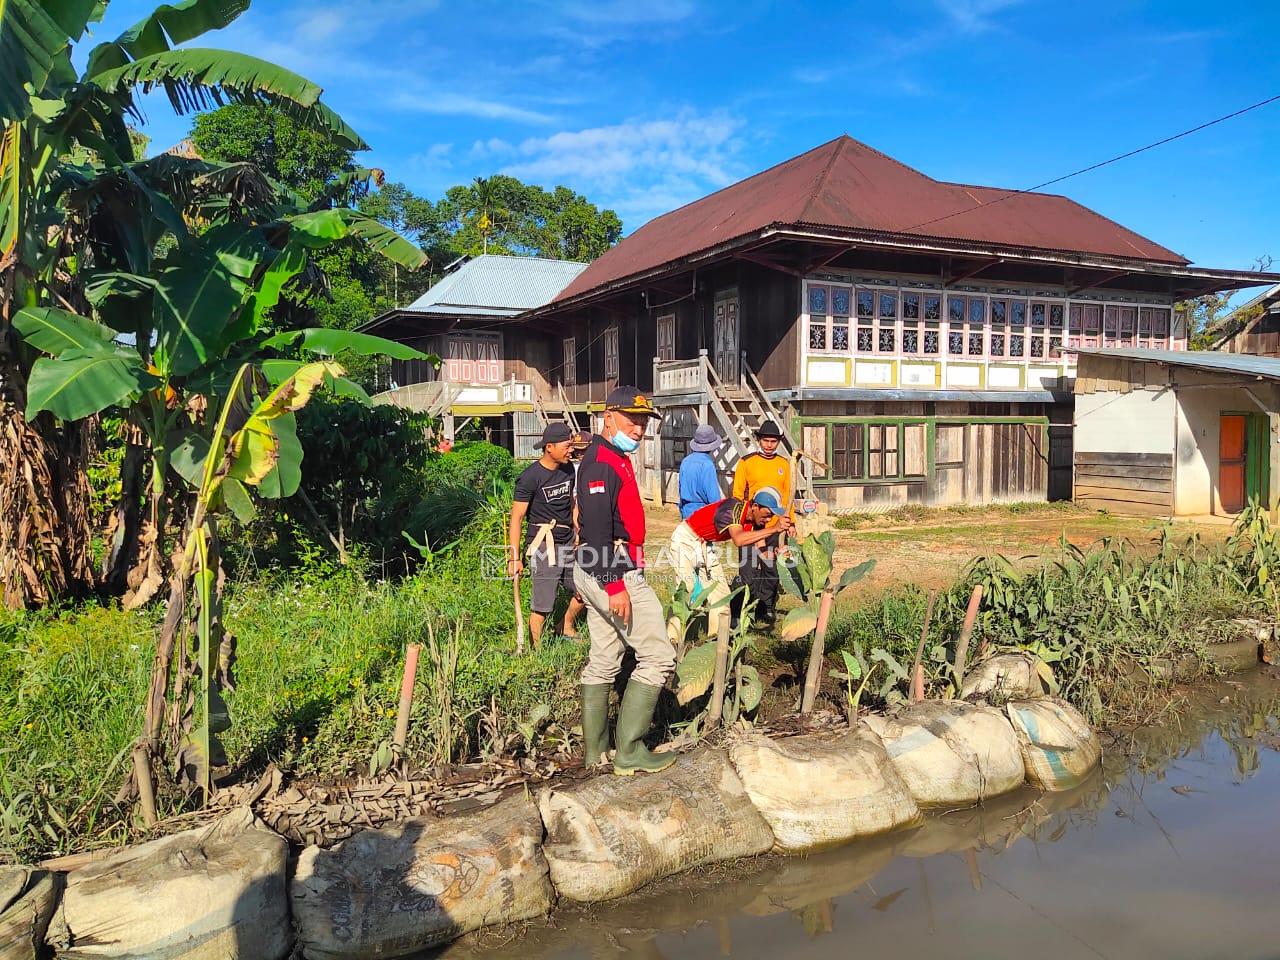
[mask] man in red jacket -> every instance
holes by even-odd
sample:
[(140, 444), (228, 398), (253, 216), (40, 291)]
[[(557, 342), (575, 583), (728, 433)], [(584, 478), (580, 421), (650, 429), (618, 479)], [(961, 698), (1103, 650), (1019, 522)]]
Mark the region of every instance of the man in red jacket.
[(592, 438), (579, 466), (576, 493), (579, 544), (574, 583), (587, 607), (591, 642), (588, 662), (581, 676), (582, 721), (586, 765), (600, 764), (608, 749), (608, 698), (628, 646), (635, 654), (636, 664), (622, 699), (617, 720), (613, 772), (620, 775), (662, 770), (674, 762), (675, 754), (652, 754), (644, 743), (660, 693), (674, 666), (674, 649), (667, 637), (661, 603), (644, 576), (645, 518), (634, 471), (628, 455), (636, 449), (650, 419), (659, 415), (649, 400), (633, 387), (619, 387), (610, 392), (606, 401), (602, 431)]

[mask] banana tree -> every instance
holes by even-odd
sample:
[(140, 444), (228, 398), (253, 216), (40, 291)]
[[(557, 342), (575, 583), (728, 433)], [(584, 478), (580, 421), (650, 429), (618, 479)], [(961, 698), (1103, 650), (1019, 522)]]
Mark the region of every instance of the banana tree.
[(825, 653), (825, 633), (831, 609), (836, 595), (864, 577), (875, 565), (874, 558), (845, 570), (833, 585), (835, 542), (831, 530), (806, 537), (800, 544), (798, 555), (777, 565), (781, 587), (801, 603), (789, 611), (780, 625), (780, 632), (785, 639), (798, 640), (813, 632), (813, 637), (801, 702), (801, 713), (811, 712), (815, 701)]
[[(0, 479), (0, 570), (7, 604), (19, 606), (82, 590), (92, 583), (83, 463), (85, 412), (123, 403), (140, 443), (130, 444), (112, 551), (114, 572), (132, 567), (129, 601), (141, 603), (161, 584), (168, 468), (190, 407), (205, 405), (248, 353), (280, 295), (309, 268), (309, 253), (346, 237), (362, 240), (411, 270), (426, 262), (422, 253), (377, 222), (346, 209), (307, 211), (248, 164), (219, 165), (171, 155), (138, 162), (125, 119), (140, 116), (133, 94), (162, 86), (179, 114), (227, 100), (272, 104), (353, 150), (366, 149), (363, 139), (320, 101), (320, 88), (292, 72), (241, 53), (173, 47), (231, 22), (249, 6), (247, 0), (189, 0), (163, 5), (117, 38), (94, 46), (82, 71), (75, 71), (70, 50), (107, 5), (95, 0), (4, 0), (0, 10), (0, 322), (0, 459), (27, 467)], [(150, 458), (145, 518), (137, 516), (138, 490), (127, 481), (131, 468)]]

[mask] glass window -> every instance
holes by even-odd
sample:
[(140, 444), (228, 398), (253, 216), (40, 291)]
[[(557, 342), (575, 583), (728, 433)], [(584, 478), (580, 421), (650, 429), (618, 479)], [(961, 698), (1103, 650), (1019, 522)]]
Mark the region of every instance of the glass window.
[(1026, 302), (1014, 300), (1011, 305), (1011, 322), (1013, 326), (1024, 326), (1026, 322)]
[(1004, 356), (1005, 346), (1005, 335), (994, 333), (991, 336), (990, 354), (994, 357), (1000, 357)]
[(1011, 334), (1009, 344), (1009, 355), (1012, 357), (1023, 357), (1025, 348), (1025, 336), (1021, 334)]
[(873, 348), (873, 333), (870, 327), (859, 327), (857, 331), (857, 348), (859, 352), (870, 352)]
[(998, 326), (1004, 325), (1007, 320), (1007, 302), (1000, 299), (993, 299), (990, 304), (991, 320), (992, 324)]
[(968, 354), (971, 356), (981, 356), (984, 351), (984, 346), (983, 342), (984, 338), (983, 332), (971, 332), (968, 337)]
[(935, 329), (926, 329), (924, 335), (924, 353), (937, 355), (939, 351), (939, 332)]
[(1049, 310), (1049, 319), (1051, 329), (1060, 330), (1064, 327), (1064, 306), (1061, 304), (1051, 304)]
[(857, 293), (856, 298), (856, 309), (858, 317), (871, 317), (873, 314), (874, 296), (871, 291), (859, 289)]
[(979, 298), (971, 298), (969, 302), (969, 320), (972, 325), (981, 325), (985, 322), (986, 304), (984, 300)]
[(831, 461), (831, 474), (834, 479), (863, 479), (863, 452), (864, 426), (860, 424), (832, 424), (831, 429), (832, 456)]
[[(903, 329), (903, 353), (915, 354), (919, 352), (919, 330), (915, 327), (912, 327)], [(935, 336), (935, 345), (936, 343), (936, 334)]]
[(1030, 356), (1034, 358), (1042, 358), (1044, 355), (1044, 338), (1038, 335), (1031, 338), (1030, 345)]
[(1033, 327), (1043, 327), (1046, 323), (1046, 304), (1034, 301), (1031, 305), (1031, 322)]
[(809, 325), (809, 346), (810, 350), (825, 350), (827, 341), (827, 325), (825, 319), (817, 320), (811, 319)]
[(818, 285), (811, 285), (809, 288), (809, 311), (810, 315), (825, 315), (827, 312), (827, 291), (826, 287)]
[(881, 293), (879, 297), (878, 312), (878, 316), (882, 318), (895, 319), (897, 314), (897, 297), (896, 293)]
[(937, 295), (926, 295), (924, 298), (924, 318), (927, 320), (941, 320), (941, 297)]
[(833, 323), (832, 328), (832, 350), (845, 352), (849, 350), (850, 343), (849, 336), (849, 327), (847, 323)]
[(878, 352), (891, 353), (895, 351), (895, 329), (891, 326), (879, 328), (878, 335)]
[(948, 335), (948, 353), (955, 355), (962, 355), (964, 352), (965, 337), (963, 332), (958, 330), (951, 330)]
[(920, 316), (920, 294), (911, 292), (904, 292), (902, 298), (902, 314), (904, 319), (918, 319)]
[(965, 310), (966, 306), (963, 298), (953, 298), (948, 299), (948, 309), (950, 322), (953, 324), (963, 324), (965, 317)]
[(851, 292), (849, 288), (843, 287), (833, 287), (831, 291), (831, 312), (837, 316), (849, 316), (850, 312), (850, 306)]

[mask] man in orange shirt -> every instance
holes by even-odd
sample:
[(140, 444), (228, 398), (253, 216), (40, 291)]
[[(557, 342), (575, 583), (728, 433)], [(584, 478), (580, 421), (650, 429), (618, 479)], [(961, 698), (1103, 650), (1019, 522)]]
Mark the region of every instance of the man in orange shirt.
[[(766, 420), (756, 431), (758, 451), (741, 458), (735, 468), (732, 497), (747, 502), (766, 487), (775, 490), (784, 511), (789, 515), (792, 493), (792, 465), (790, 459), (779, 451), (782, 435), (778, 424)], [(780, 532), (760, 543), (740, 550), (739, 577), (749, 588), (751, 597), (756, 601), (756, 617), (768, 626), (774, 622), (779, 581), (776, 569), (776, 550), (782, 537)], [(770, 525), (778, 524), (776, 516)]]

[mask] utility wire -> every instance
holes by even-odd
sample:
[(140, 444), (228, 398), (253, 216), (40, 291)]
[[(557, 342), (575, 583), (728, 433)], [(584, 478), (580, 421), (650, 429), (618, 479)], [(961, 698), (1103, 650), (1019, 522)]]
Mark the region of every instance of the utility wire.
[(998, 198), (980, 203), (976, 206), (921, 222), (906, 228), (901, 232), (908, 232), (989, 206), (1019, 195), (1036, 192), (1042, 189), (1134, 156), (1186, 137), (1280, 100), (1280, 93), (1245, 107), (1165, 138), (1030, 187), (1009, 192)]

